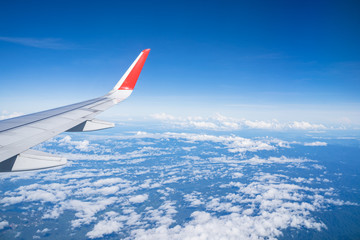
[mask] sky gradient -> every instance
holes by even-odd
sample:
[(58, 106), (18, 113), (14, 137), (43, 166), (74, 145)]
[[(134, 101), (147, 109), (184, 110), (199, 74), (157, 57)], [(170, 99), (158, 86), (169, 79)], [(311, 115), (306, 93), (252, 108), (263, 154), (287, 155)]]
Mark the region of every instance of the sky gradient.
[(147, 48), (152, 49), (133, 94), (127, 101), (105, 113), (104, 118), (117, 118), (146, 116), (158, 113), (165, 113), (180, 116), (208, 116), (218, 113), (228, 116), (255, 120), (310, 121), (318, 123), (360, 125), (360, 14), (360, 4), (356, 1), (249, 1), (138, 1), (134, 2), (92, 1), (38, 1), (34, 2), (20, 1), (3, 1), (0, 6), (0, 112), (14, 112), (29, 113), (65, 105), (103, 95), (111, 89), (141, 51)]

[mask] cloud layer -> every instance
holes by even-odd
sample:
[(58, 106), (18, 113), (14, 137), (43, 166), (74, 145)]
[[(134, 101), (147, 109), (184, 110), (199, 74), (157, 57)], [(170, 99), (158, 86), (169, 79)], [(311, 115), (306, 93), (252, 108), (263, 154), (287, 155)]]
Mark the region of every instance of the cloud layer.
[[(82, 136), (74, 135), (63, 135), (37, 146), (39, 150), (52, 151), (69, 157), (69, 163), (66, 167), (46, 171), (5, 174), (0, 176), (3, 186), (10, 186), (1, 190), (0, 204), (5, 214), (0, 224), (8, 237), (13, 237), (19, 232), (23, 232), (25, 227), (32, 230), (32, 238), (49, 238), (60, 233), (71, 235), (77, 238), (98, 238), (109, 237), (131, 239), (273, 239), (281, 236), (284, 230), (289, 229), (324, 231), (327, 227), (323, 221), (314, 214), (330, 207), (343, 206), (357, 206), (357, 203), (341, 199), (324, 163), (301, 156), (287, 156), (288, 152), (301, 147), (306, 143), (290, 142), (276, 138), (262, 137), (246, 138), (230, 134), (217, 135), (177, 132), (152, 133), (144, 132), (135, 132), (127, 134), (109, 136), (95, 135)], [(15, 209), (25, 210), (21, 219), (29, 219), (29, 225), (23, 226), (19, 217), (8, 214)], [(324, 143), (311, 142), (312, 147), (327, 147)]]
[(162, 121), (171, 125), (183, 128), (192, 128), (212, 130), (228, 130), (251, 129), (278, 130), (324, 130), (328, 128), (322, 124), (317, 124), (311, 123), (304, 121), (282, 122), (275, 120), (268, 121), (264, 121), (241, 119), (237, 119), (224, 116), (220, 114), (217, 114), (211, 117), (177, 117), (164, 113), (151, 114), (151, 118)]

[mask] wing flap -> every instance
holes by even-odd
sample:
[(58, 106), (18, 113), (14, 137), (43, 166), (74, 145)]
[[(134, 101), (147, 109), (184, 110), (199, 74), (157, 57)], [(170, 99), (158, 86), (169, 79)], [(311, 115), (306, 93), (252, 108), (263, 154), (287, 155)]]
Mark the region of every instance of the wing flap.
[(110, 128), (114, 127), (116, 125), (113, 123), (104, 121), (97, 119), (91, 119), (93, 120), (88, 120), (66, 131), (69, 132), (80, 132), (91, 131), (95, 131)]
[(15, 157), (13, 165), (11, 169), (11, 171), (20, 171), (35, 170), (48, 168), (60, 166), (66, 164), (67, 160), (66, 158), (39, 151), (29, 149), (29, 150), (26, 151), (20, 154)]

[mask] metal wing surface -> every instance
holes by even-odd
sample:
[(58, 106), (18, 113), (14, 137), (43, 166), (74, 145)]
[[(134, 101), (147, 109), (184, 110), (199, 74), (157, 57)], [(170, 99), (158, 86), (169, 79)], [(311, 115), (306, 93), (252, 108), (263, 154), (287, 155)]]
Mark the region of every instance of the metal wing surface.
[(112, 90), (108, 93), (101, 97), (70, 105), (49, 110), (13, 118), (0, 121), (0, 172), (23, 171), (40, 169), (59, 166), (66, 163), (66, 158), (30, 149), (38, 144), (47, 140), (65, 131), (74, 132), (91, 131), (114, 127), (115, 124), (96, 119), (95, 116), (129, 97), (133, 90), (150, 50), (150, 49), (143, 50)]

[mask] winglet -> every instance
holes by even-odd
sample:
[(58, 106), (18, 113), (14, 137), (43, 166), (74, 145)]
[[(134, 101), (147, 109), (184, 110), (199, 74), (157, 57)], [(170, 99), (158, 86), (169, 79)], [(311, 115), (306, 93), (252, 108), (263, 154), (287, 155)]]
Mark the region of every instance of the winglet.
[(143, 50), (132, 64), (119, 81), (115, 86), (113, 90), (133, 90), (135, 86), (137, 81), (145, 62), (150, 51), (150, 49), (147, 49)]

